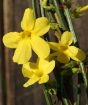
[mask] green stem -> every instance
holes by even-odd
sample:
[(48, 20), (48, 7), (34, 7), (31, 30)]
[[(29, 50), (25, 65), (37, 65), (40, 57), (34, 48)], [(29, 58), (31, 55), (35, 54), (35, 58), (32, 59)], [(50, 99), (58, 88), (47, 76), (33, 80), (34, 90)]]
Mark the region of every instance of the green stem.
[(71, 19), (69, 12), (70, 11), (66, 8), (65, 7), (64, 12), (66, 17), (69, 27), (70, 30), (74, 36), (73, 37), (74, 43), (78, 42), (77, 41), (76, 35), (74, 31), (74, 30)]
[(60, 8), (58, 4), (57, 5), (57, 0), (53, 0), (55, 6), (56, 12), (59, 18), (59, 20), (61, 23), (61, 25), (64, 30), (68, 30), (68, 28), (65, 20), (62, 13), (61, 12), (63, 11), (60, 11)]
[[(40, 3), (41, 15), (43, 18), (45, 16), (44, 9), (42, 5), (42, 0), (40, 0)], [(44, 38), (47, 42), (49, 39), (49, 37), (47, 33), (45, 37), (44, 35)]]
[(47, 105), (53, 105), (51, 97), (48, 92), (46, 85), (45, 83), (43, 86), (43, 89), (46, 101)]
[[(78, 42), (77, 41), (76, 35), (73, 27), (72, 21), (70, 15), (70, 13), (67, 7), (65, 5), (64, 10), (64, 12), (69, 26), (70, 31), (73, 33), (74, 37), (74, 43)], [(87, 80), (86, 73), (84, 71), (84, 65), (81, 61), (80, 66), (82, 75), (84, 82), (84, 83), (87, 89)], [(60, 0), (62, 4), (64, 2), (66, 2), (64, 0)]]
[(80, 65), (82, 76), (86, 87), (86, 89), (88, 85), (87, 82), (87, 77), (86, 76), (84, 64), (81, 62)]
[(69, 105), (67, 99), (63, 97), (62, 96), (62, 100), (64, 104), (65, 105)]
[(41, 16), (44, 17), (44, 10), (42, 6), (42, 0), (40, 0), (40, 6), (41, 12)]
[[(77, 102), (75, 103), (76, 105), (80, 105), (80, 94), (78, 92), (77, 97)], [(77, 103), (78, 104), (76, 104), (76, 103)]]
[(35, 0), (32, 0), (32, 7), (34, 11), (34, 16), (37, 17), (37, 11), (36, 13), (37, 8), (36, 10), (36, 4)]
[(53, 17), (51, 12), (49, 11), (47, 11), (47, 16), (50, 22), (51, 23), (55, 23), (55, 21), (54, 17)]
[[(72, 22), (68, 8), (65, 6), (64, 6), (63, 10), (64, 8), (64, 13), (67, 20), (68, 24), (70, 30), (74, 36), (73, 37), (74, 43), (78, 42), (77, 41), (76, 35), (74, 30)], [(64, 0), (60, 0), (62, 4), (66, 1)]]

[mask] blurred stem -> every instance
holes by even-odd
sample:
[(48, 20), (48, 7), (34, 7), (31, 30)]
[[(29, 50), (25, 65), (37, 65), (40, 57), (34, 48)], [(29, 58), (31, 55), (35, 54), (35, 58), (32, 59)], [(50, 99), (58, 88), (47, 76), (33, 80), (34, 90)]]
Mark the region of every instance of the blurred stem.
[[(65, 98), (66, 96), (65, 90), (64, 87), (64, 82), (62, 74), (61, 76), (61, 93), (62, 97), (61, 97), (64, 104), (65, 105), (69, 105), (67, 99)], [(63, 97), (64, 95), (65, 97)]]
[(77, 104), (75, 105), (80, 105), (80, 94), (78, 92), (77, 97), (77, 103), (76, 101)]
[(47, 11), (47, 15), (49, 19), (50, 23), (55, 23), (55, 19), (53, 17), (51, 12), (49, 11)]
[(36, 4), (35, 0), (32, 0), (32, 7), (34, 11), (34, 16), (37, 17), (37, 11), (36, 13), (37, 7), (36, 9)]
[(87, 77), (86, 76), (84, 64), (81, 62), (80, 65), (82, 76), (86, 87), (86, 89), (88, 85), (87, 82)]
[(44, 17), (44, 10), (42, 6), (42, 0), (38, 0), (40, 1), (40, 6), (41, 12), (41, 16)]
[(43, 89), (45, 97), (47, 104), (48, 105), (53, 105), (51, 97), (48, 92), (46, 85), (45, 83), (43, 86)]

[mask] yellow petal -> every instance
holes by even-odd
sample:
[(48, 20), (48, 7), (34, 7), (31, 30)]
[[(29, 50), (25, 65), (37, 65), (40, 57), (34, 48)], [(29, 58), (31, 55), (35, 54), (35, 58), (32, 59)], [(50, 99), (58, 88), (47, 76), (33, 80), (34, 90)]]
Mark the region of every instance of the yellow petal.
[(21, 38), (21, 37), (20, 33), (16, 32), (10, 32), (6, 34), (5, 34), (3, 38), (3, 42), (6, 47), (11, 48), (16, 48)]
[(50, 27), (48, 19), (44, 17), (39, 17), (41, 18), (36, 19), (35, 25), (33, 31), (30, 33), (33, 35), (41, 36), (45, 34), (49, 31)]
[(69, 56), (74, 60), (79, 62), (84, 60), (85, 58), (85, 53), (80, 49), (74, 46), (69, 46), (67, 52), (66, 52), (68, 56)]
[(37, 68), (38, 68), (36, 64), (37, 63), (30, 62), (28, 62), (24, 64), (23, 67), (24, 68), (29, 70), (33, 70)]
[(52, 72), (55, 66), (55, 61), (53, 60), (50, 62), (43, 59), (40, 59), (39, 62), (39, 68), (41, 71), (42, 69), (44, 74), (48, 74)]
[(37, 36), (32, 36), (31, 40), (31, 44), (34, 51), (38, 56), (38, 57), (43, 58), (49, 57), (48, 56), (50, 52), (50, 49), (48, 43), (41, 38)]
[(64, 63), (68, 63), (70, 61), (70, 57), (61, 52), (58, 52), (57, 59), (59, 62)]
[(38, 83), (40, 84), (48, 82), (49, 78), (49, 76), (47, 75), (43, 75), (39, 81)]
[(24, 69), (26, 68), (22, 67), (22, 72), (23, 76), (28, 78), (32, 78), (33, 74), (34, 75), (33, 71), (29, 69)]
[(58, 45), (60, 44), (53, 42), (49, 42), (50, 48), (56, 51), (58, 50)]
[(73, 40), (73, 36), (71, 32), (65, 31), (67, 32), (65, 32), (62, 34), (60, 43), (63, 45), (70, 45), (71, 44)]
[(22, 29), (26, 31), (31, 31), (33, 29), (35, 21), (34, 14), (33, 10), (29, 8), (27, 8), (24, 13), (23, 20), (22, 18), (21, 25)]
[(25, 39), (20, 41), (18, 46), (17, 49), (16, 49), (13, 57), (13, 61), (19, 63), (17, 64), (22, 64), (27, 63), (30, 58), (32, 54), (30, 53), (32, 53), (31, 50), (30, 40), (29, 39)]
[(31, 85), (32, 85), (38, 81), (40, 79), (38, 77), (34, 76), (34, 77), (30, 79), (22, 86), (27, 87)]

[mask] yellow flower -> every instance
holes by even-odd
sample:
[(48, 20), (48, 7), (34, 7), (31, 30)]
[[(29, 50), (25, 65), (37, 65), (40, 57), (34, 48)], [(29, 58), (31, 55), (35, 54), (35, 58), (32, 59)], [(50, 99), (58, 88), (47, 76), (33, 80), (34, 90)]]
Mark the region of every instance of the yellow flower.
[(49, 75), (48, 74), (52, 72), (55, 66), (55, 62), (53, 59), (51, 62), (45, 61), (47, 60), (40, 59), (37, 63), (33, 63), (29, 62), (23, 65), (23, 66), (22, 70), (23, 76), (29, 78), (29, 80), (22, 86), (27, 87), (31, 85), (32, 85), (37, 82), (40, 84), (45, 83), (49, 80)]
[(71, 34), (72, 33), (67, 31), (62, 34), (61, 39), (59, 43), (51, 42), (49, 43), (51, 48), (52, 49), (56, 51), (56, 52), (51, 55), (53, 56), (57, 56), (57, 60), (62, 63), (68, 63), (70, 60), (70, 58), (78, 62), (79, 62), (85, 59), (85, 53), (80, 49), (72, 45), (71, 47), (71, 45), (73, 41), (73, 35)]
[(23, 19), (22, 19), (21, 23), (21, 27), (23, 30), (23, 32), (10, 32), (6, 34), (5, 35), (3, 38), (3, 42), (6, 47), (11, 48), (16, 48), (13, 58), (13, 61), (18, 63), (19, 64), (23, 64), (27, 62), (29, 62), (27, 61), (31, 58), (32, 54), (32, 48), (34, 52), (41, 58), (45, 58), (49, 55), (50, 51), (49, 45), (41, 38), (41, 36), (48, 32), (50, 28), (49, 21), (46, 19), (48, 18), (42, 17), (35, 19), (33, 10), (28, 8), (27, 8), (24, 13)]

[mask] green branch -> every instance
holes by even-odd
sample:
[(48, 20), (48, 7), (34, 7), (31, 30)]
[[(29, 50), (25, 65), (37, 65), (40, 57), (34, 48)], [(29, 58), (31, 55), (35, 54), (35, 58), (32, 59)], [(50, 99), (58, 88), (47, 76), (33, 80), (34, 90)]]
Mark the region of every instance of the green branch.
[[(74, 36), (73, 40), (74, 38), (74, 43), (78, 42), (76, 36), (73, 26), (72, 21), (70, 15), (70, 13), (67, 7), (65, 5), (64, 7), (63, 10), (64, 8), (64, 13), (66, 17), (69, 27), (70, 30), (73, 34)], [(87, 79), (86, 74), (84, 70), (85, 68), (84, 69), (84, 65), (81, 61), (80, 66), (80, 67), (82, 75), (84, 82), (84, 83), (87, 89), (87, 87), (88, 83), (87, 85)], [(65, 2), (64, 0), (60, 0), (62, 4)]]
[(38, 0), (40, 1), (40, 4), (41, 16), (44, 17), (44, 10), (42, 6), (42, 0)]
[(57, 0), (53, 0), (56, 12), (58, 16), (60, 23), (61, 21), (61, 26), (64, 30), (68, 30), (68, 28), (65, 20), (62, 13), (61, 12), (63, 11), (60, 11), (60, 8), (58, 4), (57, 5)]
[(49, 94), (45, 83), (43, 86), (43, 90), (45, 97), (47, 105), (53, 105), (53, 104), (50, 94)]
[(35, 0), (32, 0), (32, 7), (34, 11), (34, 16), (37, 17), (37, 11), (36, 13), (37, 7), (36, 9), (36, 4)]

